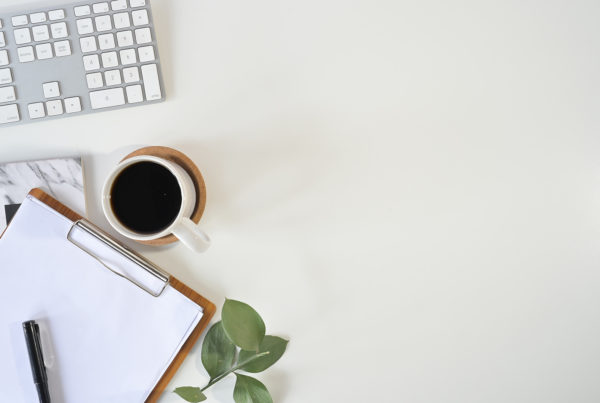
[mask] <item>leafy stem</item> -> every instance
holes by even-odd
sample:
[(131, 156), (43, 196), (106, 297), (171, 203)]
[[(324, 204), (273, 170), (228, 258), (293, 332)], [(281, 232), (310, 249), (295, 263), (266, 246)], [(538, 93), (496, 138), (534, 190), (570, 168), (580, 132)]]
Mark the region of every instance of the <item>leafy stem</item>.
[(210, 380), (208, 384), (199, 391), (203, 392), (216, 383), (230, 374), (243, 367), (249, 363), (269, 354), (271, 352), (267, 351), (255, 355), (248, 359), (243, 361), (222, 374)]
[(274, 403), (265, 385), (255, 378), (241, 374), (238, 370), (250, 373), (259, 373), (267, 369), (277, 362), (285, 352), (288, 341), (280, 337), (266, 334), (266, 328), (264, 322), (258, 313), (249, 305), (239, 301), (226, 299), (222, 309), (222, 319), (209, 329), (202, 344), (201, 357), (202, 364), (210, 376), (209, 382), (203, 388), (190, 386), (178, 387), (173, 391), (186, 401), (191, 403), (202, 402), (208, 399), (203, 392), (232, 373), (237, 377), (233, 393), (233, 398), (236, 403)]

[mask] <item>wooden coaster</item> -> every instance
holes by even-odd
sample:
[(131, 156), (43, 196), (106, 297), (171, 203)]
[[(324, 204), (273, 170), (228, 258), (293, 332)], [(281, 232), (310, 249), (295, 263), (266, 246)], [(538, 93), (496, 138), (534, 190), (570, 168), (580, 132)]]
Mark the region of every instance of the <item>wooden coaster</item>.
[[(205, 209), (206, 199), (206, 189), (204, 181), (200, 171), (191, 159), (179, 151), (168, 147), (156, 146), (152, 146), (136, 150), (124, 157), (122, 161), (136, 156), (147, 155), (158, 157), (171, 161), (181, 166), (189, 175), (194, 183), (197, 197), (196, 204), (191, 218), (195, 223), (199, 222)], [(152, 245), (157, 246), (170, 244), (179, 241), (175, 235), (171, 234), (158, 239), (149, 241), (136, 241), (146, 245)]]

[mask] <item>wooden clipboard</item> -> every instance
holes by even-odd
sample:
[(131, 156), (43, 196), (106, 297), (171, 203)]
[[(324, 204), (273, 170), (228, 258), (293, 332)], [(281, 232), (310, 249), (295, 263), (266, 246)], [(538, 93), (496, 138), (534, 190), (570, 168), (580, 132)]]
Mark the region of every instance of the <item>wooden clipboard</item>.
[[(216, 311), (216, 308), (214, 304), (177, 279), (171, 276), (169, 280), (169, 285), (203, 308), (203, 315), (200, 321), (182, 346), (179, 352), (172, 361), (146, 400), (149, 403), (156, 402), (164, 391), (184, 360), (198, 340), (201, 334), (206, 328)], [(73, 211), (40, 189), (37, 188), (30, 191), (29, 195), (47, 205), (70, 220), (75, 222), (84, 218)]]

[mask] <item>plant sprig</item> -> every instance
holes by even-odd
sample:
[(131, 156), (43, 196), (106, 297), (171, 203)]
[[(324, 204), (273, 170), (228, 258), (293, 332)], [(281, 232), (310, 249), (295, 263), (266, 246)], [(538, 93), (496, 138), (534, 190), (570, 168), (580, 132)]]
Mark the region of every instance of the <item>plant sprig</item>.
[(232, 373), (236, 375), (236, 382), (233, 393), (234, 401), (238, 403), (273, 403), (272, 399), (265, 385), (256, 379), (238, 372), (260, 373), (270, 367), (281, 358), (287, 347), (288, 341), (276, 336), (266, 335), (265, 325), (261, 317), (253, 308), (246, 304), (235, 300), (226, 300), (222, 309), (222, 320), (214, 324), (209, 330), (203, 342), (201, 354), (202, 362), (210, 377), (209, 383), (202, 388), (189, 386), (176, 388), (174, 392), (188, 402), (196, 403), (208, 399), (203, 392)]

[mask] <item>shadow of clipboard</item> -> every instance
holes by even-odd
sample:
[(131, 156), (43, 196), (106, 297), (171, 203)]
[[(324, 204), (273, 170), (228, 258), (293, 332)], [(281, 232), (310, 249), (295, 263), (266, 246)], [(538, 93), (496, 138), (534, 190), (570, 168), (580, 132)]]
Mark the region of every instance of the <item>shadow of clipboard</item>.
[[(215, 305), (210, 301), (202, 296), (180, 281), (172, 276), (166, 275), (165, 287), (167, 284), (203, 308), (203, 315), (201, 319), (182, 346), (178, 354), (175, 356), (162, 376), (146, 399), (147, 403), (155, 403), (165, 390), (168, 384), (175, 374), (209, 323), (216, 311)], [(84, 218), (67, 207), (40, 189), (37, 188), (30, 191), (29, 195), (50, 207), (63, 216), (74, 222), (74, 226), (81, 224), (81, 229), (88, 231), (94, 231), (94, 235), (96, 235), (105, 242), (109, 242), (113, 248), (118, 249), (122, 253), (127, 253), (129, 258), (143, 264), (154, 266), (148, 261), (122, 245), (85, 220)], [(156, 270), (165, 273), (158, 269)], [(139, 285), (132, 281), (134, 284)]]

